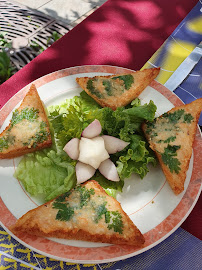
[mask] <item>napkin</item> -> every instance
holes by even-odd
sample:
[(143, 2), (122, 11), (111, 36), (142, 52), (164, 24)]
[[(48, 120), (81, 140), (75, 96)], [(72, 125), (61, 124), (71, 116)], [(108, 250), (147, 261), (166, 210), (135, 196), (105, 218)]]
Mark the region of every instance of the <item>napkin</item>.
[[(156, 80), (162, 84), (164, 84), (177, 68), (192, 51), (202, 40), (202, 3), (199, 1), (197, 4), (173, 32), (164, 43), (156, 52), (146, 63), (143, 68), (147, 68), (159, 66), (161, 67), (161, 71), (159, 75)], [(202, 98), (202, 58), (191, 72), (179, 86), (174, 92), (185, 104), (189, 103), (195, 100), (195, 99)], [(199, 120), (199, 125), (202, 125), (202, 113)]]

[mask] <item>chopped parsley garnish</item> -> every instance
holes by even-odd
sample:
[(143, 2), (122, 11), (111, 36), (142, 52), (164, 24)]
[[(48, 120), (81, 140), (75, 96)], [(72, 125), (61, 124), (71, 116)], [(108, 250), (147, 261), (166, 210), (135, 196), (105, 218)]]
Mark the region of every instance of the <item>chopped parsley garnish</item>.
[(180, 120), (185, 123), (191, 123), (191, 121), (195, 118), (189, 113), (185, 113), (185, 110), (184, 109), (181, 109), (177, 110), (172, 113), (165, 113), (164, 112), (163, 117), (168, 119), (170, 123), (175, 124)]
[(91, 190), (86, 189), (86, 187), (85, 186), (81, 187), (83, 186), (78, 186), (74, 189), (77, 191), (79, 191), (80, 195), (80, 208), (81, 208), (85, 205), (87, 204), (90, 199), (90, 197), (92, 194), (93, 196), (95, 192), (94, 189), (89, 189)]
[(59, 210), (56, 216), (56, 219), (62, 221), (69, 221), (72, 217), (74, 214), (74, 208), (70, 206), (69, 206), (68, 202), (66, 205), (66, 203), (58, 202), (55, 201), (53, 204), (53, 208)]
[(39, 115), (39, 111), (38, 109), (30, 108), (30, 109), (26, 107), (22, 110), (20, 112), (16, 109), (13, 113), (11, 121), (11, 125), (10, 129), (11, 128), (16, 124), (17, 124), (23, 120), (25, 119), (31, 122), (32, 122), (38, 118), (39, 117), (38, 113)]
[(100, 219), (101, 219), (103, 215), (105, 216), (107, 212), (109, 212), (106, 207), (106, 202), (105, 202), (102, 204), (98, 205), (95, 209), (96, 214), (95, 218), (95, 222), (98, 223)]
[(177, 136), (171, 136), (169, 137), (165, 140), (160, 140), (156, 142), (159, 143), (163, 143), (161, 142), (165, 143), (169, 143), (175, 141), (176, 137)]
[(169, 145), (164, 149), (164, 153), (162, 155), (162, 159), (164, 163), (165, 164), (167, 165), (172, 173), (174, 172), (178, 174), (180, 170), (180, 161), (176, 158), (175, 158), (177, 155), (176, 151), (182, 147), (179, 145)]
[(177, 136), (172, 136), (168, 137), (165, 141), (164, 139), (164, 143), (169, 143), (175, 141), (176, 137)]
[[(69, 221), (74, 215), (76, 210), (80, 210), (87, 205), (88, 207), (86, 211), (89, 211), (89, 209), (93, 209), (93, 220), (96, 224), (103, 218), (109, 230), (113, 230), (121, 234), (123, 231), (123, 223), (121, 214), (117, 211), (110, 211), (106, 208), (107, 203), (104, 196), (99, 196), (99, 201), (98, 205), (95, 197), (95, 200), (90, 200), (92, 195), (96, 194), (94, 188), (88, 189), (85, 186), (77, 185), (73, 191), (76, 194), (73, 196), (79, 199), (76, 204), (73, 201), (73, 207), (71, 204), (72, 199), (67, 199), (72, 194), (72, 190), (56, 198), (52, 206), (55, 209), (59, 209), (56, 215), (56, 219), (62, 221)], [(103, 199), (100, 203), (100, 198)]]
[(174, 124), (176, 124), (181, 118), (184, 114), (185, 113), (184, 109), (180, 109), (178, 110), (177, 110), (172, 113), (165, 113), (164, 112), (163, 117), (168, 119), (169, 121), (170, 122)]
[(123, 231), (123, 225), (122, 218), (121, 214), (117, 211), (111, 211), (107, 210), (106, 206), (107, 202), (102, 203), (104, 204), (99, 205), (95, 208), (94, 208), (96, 212), (95, 220), (94, 220), (97, 224), (104, 215), (105, 221), (108, 225), (107, 227), (111, 230), (112, 229), (116, 232), (120, 233), (120, 235)]
[(29, 138), (27, 142), (23, 142), (23, 145), (28, 146), (26, 145), (31, 145), (35, 148), (40, 143), (42, 143), (47, 140), (47, 139), (50, 134), (45, 128), (47, 126), (46, 122), (42, 121), (40, 124), (40, 129), (39, 131), (35, 133), (35, 135)]
[(111, 219), (109, 224), (108, 227), (109, 229), (113, 229), (114, 231), (120, 233), (118, 234), (122, 234), (123, 230), (123, 223), (121, 214), (117, 211), (111, 211), (110, 214)]
[(61, 195), (54, 200), (57, 202), (65, 202), (66, 201), (66, 197), (67, 199), (71, 193), (71, 191), (67, 192), (66, 193)]
[(114, 80), (118, 79), (123, 81), (125, 86), (125, 89), (128, 90), (129, 90), (131, 86), (134, 82), (134, 78), (131, 74), (128, 74), (124, 75), (118, 76), (111, 78)]
[(184, 122), (191, 123), (191, 121), (195, 118), (190, 114), (188, 113), (184, 115)]
[(13, 144), (15, 141), (15, 136), (7, 135), (9, 136), (4, 136), (0, 138), (0, 152), (2, 152), (4, 148), (7, 149), (8, 149), (9, 145), (9, 144)]
[(112, 94), (112, 85), (110, 81), (108, 80), (103, 80), (103, 85), (105, 88), (106, 93), (107, 91), (107, 95), (111, 96)]
[(40, 131), (36, 132), (36, 133), (33, 139), (34, 139), (33, 147), (35, 147), (40, 143), (42, 143), (47, 140), (47, 139), (50, 134), (49, 131), (48, 133), (46, 129), (45, 129), (47, 125), (46, 123), (42, 121), (40, 124)]
[(98, 91), (96, 89), (93, 83), (95, 80), (96, 79), (89, 79), (87, 82), (87, 88), (92, 94), (97, 96), (98, 98), (102, 98), (103, 97), (101, 93)]
[(6, 149), (8, 149), (9, 144), (8, 139), (8, 137), (1, 137), (0, 140), (0, 152), (3, 151), (4, 147)]
[[(153, 129), (155, 128), (156, 119), (155, 119), (151, 122), (147, 122), (146, 131), (147, 134), (149, 134), (153, 132), (154, 133)], [(154, 137), (152, 136), (156, 136), (159, 134), (155, 133), (155, 135), (152, 134), (151, 136)]]

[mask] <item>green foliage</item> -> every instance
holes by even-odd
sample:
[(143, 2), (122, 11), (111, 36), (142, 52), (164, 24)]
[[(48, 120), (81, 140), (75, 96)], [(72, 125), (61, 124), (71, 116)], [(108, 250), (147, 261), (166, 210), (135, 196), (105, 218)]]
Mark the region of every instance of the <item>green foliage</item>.
[(7, 80), (12, 74), (14, 68), (13, 68), (11, 64), (10, 59), (6, 52), (4, 50), (0, 52), (0, 84), (1, 84)]
[[(53, 31), (51, 35), (52, 36), (49, 36), (46, 42), (47, 47), (51, 45), (56, 41), (62, 37), (62, 35), (55, 31)], [(32, 48), (38, 53), (40, 53), (44, 51), (46, 49), (41, 45), (40, 44), (40, 43), (34, 40), (32, 40), (30, 46)]]
[(7, 33), (5, 32), (0, 32), (0, 48), (11, 48), (12, 46), (12, 42), (8, 41), (6, 38)]
[(30, 47), (36, 51), (36, 52), (40, 53), (44, 51), (45, 50), (40, 44), (35, 41), (32, 40), (30, 46)]
[(51, 36), (47, 39), (47, 45), (53, 44), (53, 43), (62, 37), (62, 35), (55, 31), (53, 31)]
[[(6, 37), (7, 33), (2, 31), (0, 33), (0, 84), (1, 84), (7, 80), (14, 74), (15, 68), (12, 64), (9, 54), (5, 51), (8, 49), (11, 49), (12, 47), (12, 42), (8, 41)], [(49, 46), (55, 42), (57, 40), (62, 37), (62, 35), (55, 31), (53, 31), (50, 37), (48, 37), (46, 46)], [(45, 49), (39, 42), (35, 41), (32, 40), (30, 46), (33, 49), (38, 53), (40, 53), (44, 51)], [(29, 18), (29, 23), (31, 23), (31, 19), (32, 20), (30, 16), (27, 16), (28, 20)]]

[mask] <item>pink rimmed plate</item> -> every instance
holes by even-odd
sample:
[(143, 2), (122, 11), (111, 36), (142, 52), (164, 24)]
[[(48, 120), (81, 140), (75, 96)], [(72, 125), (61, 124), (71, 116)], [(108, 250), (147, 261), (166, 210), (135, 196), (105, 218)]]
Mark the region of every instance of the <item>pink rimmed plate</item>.
[[(28, 194), (18, 180), (12, 177), (20, 158), (9, 160), (0, 160), (0, 222), (7, 232), (11, 234), (15, 239), (27, 247), (46, 256), (59, 260), (77, 263), (101, 263), (114, 261), (128, 258), (139, 254), (148, 250), (164, 240), (176, 230), (188, 216), (196, 203), (201, 191), (201, 163), (202, 141), (199, 129), (197, 129), (196, 136), (193, 149), (193, 153), (187, 175), (184, 192), (177, 196), (171, 190), (159, 166), (150, 168), (150, 171), (142, 181), (136, 174), (125, 181), (123, 192), (118, 194), (117, 200), (121, 203), (123, 209), (130, 217), (143, 234), (146, 240), (144, 247), (139, 249), (132, 246), (122, 245), (111, 245), (100, 243), (96, 243), (49, 238), (44, 238), (28, 235), (24, 235), (19, 238), (14, 235), (9, 231), (9, 227), (15, 223), (15, 221), (28, 211), (43, 203), (39, 198), (33, 197)], [(69, 98), (79, 94), (81, 90), (75, 80), (76, 77), (114, 74), (131, 72), (132, 71), (124, 68), (109, 66), (79, 66), (58, 71), (47, 75), (34, 81), (40, 96), (46, 106), (58, 104)], [(143, 103), (148, 103), (152, 99), (157, 106), (157, 115), (160, 115), (175, 106), (183, 104), (177, 96), (162, 85), (154, 80), (142, 93), (139, 97)], [(0, 111), (0, 120), (1, 132), (8, 124), (15, 106), (18, 106), (29, 89), (30, 85), (27, 85), (9, 100)]]

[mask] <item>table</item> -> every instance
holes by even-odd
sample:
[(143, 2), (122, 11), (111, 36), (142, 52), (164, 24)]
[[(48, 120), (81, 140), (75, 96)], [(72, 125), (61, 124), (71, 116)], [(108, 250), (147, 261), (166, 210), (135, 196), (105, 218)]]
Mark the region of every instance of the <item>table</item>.
[[(128, 0), (109, 0), (81, 23), (33, 60), (21, 70), (0, 86), (0, 108), (18, 91), (34, 80), (42, 76), (54, 71), (69, 67), (84, 65), (97, 65), (102, 64), (120, 66), (136, 70), (141, 69), (145, 64), (160, 47), (197, 3), (200, 4), (197, 0), (172, 0), (168, 1), (154, 0), (150, 1)], [(199, 200), (190, 215), (181, 227), (191, 233), (198, 238), (202, 239), (201, 229), (202, 223), (201, 209), (202, 205), (202, 197), (200, 196)]]

